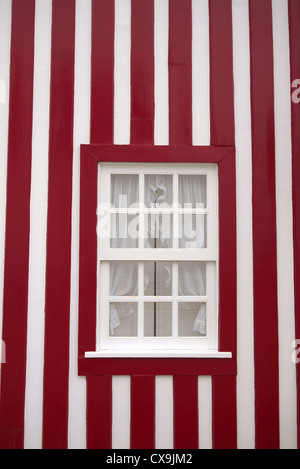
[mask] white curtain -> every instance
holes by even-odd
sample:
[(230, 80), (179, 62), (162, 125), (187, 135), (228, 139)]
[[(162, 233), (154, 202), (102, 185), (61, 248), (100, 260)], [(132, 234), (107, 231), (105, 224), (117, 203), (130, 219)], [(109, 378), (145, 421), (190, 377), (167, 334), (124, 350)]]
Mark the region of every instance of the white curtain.
[[(136, 296), (138, 293), (138, 263), (134, 262), (110, 262), (110, 296)], [(135, 308), (131, 302), (122, 302), (118, 303), (114, 303), (111, 303), (110, 310), (110, 335), (114, 335), (115, 328), (120, 325), (122, 318), (130, 316), (134, 312)]]
[[(138, 262), (112, 262), (110, 266), (110, 296), (136, 296), (138, 292)], [(180, 262), (178, 266), (178, 296), (202, 296), (206, 294), (206, 264), (199, 262)], [(171, 206), (173, 202), (173, 177), (169, 175), (145, 175), (145, 184), (144, 203), (149, 208), (156, 205)], [(138, 202), (138, 177), (134, 175), (116, 175), (112, 177), (111, 192), (111, 202), (114, 207), (128, 207)], [(179, 202), (184, 209), (186, 203), (193, 207), (206, 207), (206, 176), (190, 176), (179, 176)], [(153, 224), (148, 222), (147, 231), (148, 235), (145, 240), (145, 248), (166, 248), (171, 247), (172, 239), (169, 226), (173, 223), (164, 224), (164, 217), (154, 218), (157, 228), (153, 231)], [(128, 317), (136, 310), (133, 303), (112, 303), (110, 311), (110, 334), (114, 335), (115, 328), (121, 323), (122, 318)], [(201, 231), (193, 241), (184, 230), (179, 245), (181, 247), (205, 247), (204, 218), (201, 214), (201, 226), (196, 228)], [(170, 292), (170, 286), (172, 282), (172, 266), (170, 262), (156, 262), (160, 265), (164, 286), (160, 285), (160, 290)], [(204, 303), (199, 303), (199, 310), (193, 326), (193, 331), (203, 335), (206, 331), (206, 307)], [(116, 237), (111, 240), (111, 247), (118, 248), (128, 248), (137, 247), (137, 240), (130, 237)], [(145, 290), (153, 280), (145, 268), (144, 283)], [(190, 311), (191, 305), (182, 298), (181, 310)], [(119, 233), (121, 226), (121, 219), (115, 217), (115, 232)]]

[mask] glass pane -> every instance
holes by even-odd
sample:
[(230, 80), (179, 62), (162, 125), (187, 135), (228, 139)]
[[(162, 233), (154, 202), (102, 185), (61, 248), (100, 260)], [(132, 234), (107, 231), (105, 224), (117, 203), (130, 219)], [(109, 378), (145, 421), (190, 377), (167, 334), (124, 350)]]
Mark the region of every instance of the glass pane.
[(138, 262), (110, 262), (110, 296), (136, 296), (138, 293)]
[(137, 204), (139, 199), (138, 197), (139, 191), (139, 175), (123, 174), (119, 175), (111, 175), (111, 204), (116, 208), (126, 208), (130, 207), (134, 204)]
[(110, 303), (110, 336), (123, 337), (137, 337), (137, 303), (129, 302), (124, 302), (116, 303)]
[(138, 248), (139, 226), (139, 215), (137, 214), (118, 213), (110, 214), (111, 226), (111, 233), (110, 248)]
[(168, 337), (172, 336), (172, 303), (159, 302), (151, 303), (144, 303), (144, 333), (145, 337)]
[(181, 296), (206, 296), (206, 262), (195, 262), (178, 262), (178, 294)]
[(157, 206), (163, 204), (166, 208), (172, 204), (173, 200), (173, 175), (145, 175), (145, 190), (144, 195), (145, 199), (144, 204), (145, 202), (146, 207)]
[(206, 175), (180, 175), (179, 178), (179, 203), (182, 208), (206, 208), (206, 198), (207, 200), (206, 191)]
[(197, 214), (185, 214), (183, 215), (179, 215), (179, 248), (207, 248), (207, 215)]
[(150, 214), (145, 216), (145, 248), (172, 248), (173, 244), (173, 216), (169, 214)]
[(147, 296), (172, 296), (172, 264), (168, 262), (146, 262), (144, 265), (144, 294)]
[(185, 303), (181, 302), (178, 305), (178, 333), (179, 337), (206, 336), (206, 303), (186, 302)]

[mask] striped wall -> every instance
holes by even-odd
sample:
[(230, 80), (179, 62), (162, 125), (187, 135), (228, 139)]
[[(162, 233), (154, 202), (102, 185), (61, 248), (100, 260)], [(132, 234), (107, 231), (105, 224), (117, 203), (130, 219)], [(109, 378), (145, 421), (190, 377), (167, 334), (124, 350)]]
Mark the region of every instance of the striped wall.
[[(291, 100), (292, 82), (300, 77), (300, 1), (295, 0), (0, 0), (0, 328), (3, 340), (0, 391), (0, 448), (90, 448), (92, 441), (105, 448), (240, 448), (296, 448), (300, 446), (300, 373), (293, 357), (293, 341), (300, 338), (300, 209), (299, 172), (300, 144), (299, 133), (300, 105)], [(108, 405), (102, 420), (87, 421), (87, 384), (85, 376), (78, 376), (79, 237), (80, 145), (89, 143), (236, 146), (237, 242), (237, 374), (233, 389), (231, 378), (223, 393), (216, 378), (211, 376), (148, 376), (141, 378), (126, 375), (103, 377), (96, 396)]]

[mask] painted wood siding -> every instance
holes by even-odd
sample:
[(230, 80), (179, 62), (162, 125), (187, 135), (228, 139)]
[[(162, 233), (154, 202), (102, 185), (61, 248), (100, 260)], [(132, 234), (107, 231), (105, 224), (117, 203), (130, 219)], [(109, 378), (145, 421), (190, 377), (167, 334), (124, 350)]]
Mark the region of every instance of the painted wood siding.
[[(299, 266), (300, 221), (299, 159), (300, 155), (299, 129), (300, 107), (292, 83), (300, 79), (300, 0), (0, 0), (0, 326), (2, 345), (0, 396), (0, 448), (146, 448), (150, 449), (189, 448), (300, 448), (300, 408), (299, 355), (293, 341), (300, 339)], [(189, 375), (188, 371), (176, 376), (152, 375), (112, 375), (88, 377), (78, 375), (79, 247), (80, 197), (80, 148), (81, 144), (236, 146), (237, 263), (237, 297), (231, 300), (237, 304), (237, 376)], [(230, 330), (231, 324), (226, 324), (222, 330)]]

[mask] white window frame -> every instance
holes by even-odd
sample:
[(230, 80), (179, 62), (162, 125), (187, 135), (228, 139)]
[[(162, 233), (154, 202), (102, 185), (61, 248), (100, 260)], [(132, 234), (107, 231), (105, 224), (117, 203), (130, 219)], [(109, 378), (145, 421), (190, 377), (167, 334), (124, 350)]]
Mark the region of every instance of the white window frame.
[[(139, 174), (141, 183), (144, 174), (172, 174), (207, 175), (207, 207), (201, 211), (208, 216), (207, 225), (207, 247), (200, 249), (194, 248), (182, 249), (176, 245), (169, 249), (149, 249), (145, 248), (123, 249), (110, 249), (109, 244), (109, 237), (98, 239), (97, 307), (96, 352), (88, 352), (85, 356), (115, 357), (231, 357), (230, 353), (218, 351), (218, 288), (219, 280), (218, 255), (218, 165), (202, 163), (189, 164), (172, 164), (100, 163), (98, 167), (98, 208), (102, 204), (109, 204), (110, 191), (108, 186), (111, 174)], [(109, 262), (117, 260), (122, 261), (139, 261), (139, 280), (138, 305), (144, 301), (142, 288), (143, 261), (159, 261), (163, 260), (173, 262), (173, 286), (172, 297), (145, 297), (147, 301), (173, 301), (173, 337), (141, 337), (143, 328), (143, 320), (139, 310), (138, 337), (109, 337), (109, 301), (123, 301), (122, 297), (109, 297)], [(205, 301), (207, 306), (207, 333), (205, 337), (176, 337), (177, 319), (177, 312), (178, 299), (192, 302)], [(179, 261), (205, 261), (207, 265), (207, 289), (205, 297), (179, 297), (175, 289), (178, 284), (177, 267)], [(177, 176), (173, 180), (174, 197), (178, 193)], [(177, 216), (181, 210), (173, 210), (175, 231)], [(143, 184), (139, 183), (139, 193), (141, 198), (144, 190)], [(194, 214), (197, 209), (190, 209)], [(137, 301), (136, 296), (131, 299)]]

